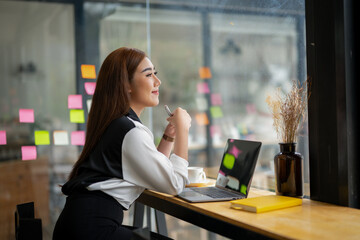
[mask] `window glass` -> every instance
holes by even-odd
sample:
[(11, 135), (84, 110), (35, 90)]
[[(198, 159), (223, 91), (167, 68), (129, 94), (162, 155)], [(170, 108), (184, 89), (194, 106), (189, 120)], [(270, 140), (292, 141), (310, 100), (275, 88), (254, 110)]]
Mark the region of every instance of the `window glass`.
[[(284, 92), (289, 91), (292, 80), (305, 81), (306, 76), (305, 61), (305, 36), (304, 1), (292, 0), (281, 3), (277, 1), (226, 1), (220, 4), (216, 1), (174, 1), (168, 0), (152, 2), (147, 9), (145, 2), (120, 1), (116, 3), (84, 1), (83, 11), (74, 11), (74, 5), (42, 2), (0, 1), (0, 32), (0, 61), (0, 195), (0, 213), (0, 225), (9, 230), (0, 231), (0, 240), (14, 237), (13, 214), (16, 204), (35, 200), (36, 215), (42, 219), (45, 239), (50, 239), (55, 222), (66, 200), (60, 191), (59, 185), (64, 183), (82, 148), (70, 138), (73, 132), (85, 130), (88, 105), (91, 95), (85, 92), (84, 82), (95, 82), (97, 79), (84, 79), (78, 74), (82, 63), (95, 67), (96, 76), (105, 57), (114, 50), (123, 46), (140, 48), (149, 55), (157, 70), (161, 81), (159, 106), (145, 110), (141, 117), (142, 122), (153, 131), (156, 143), (160, 142), (166, 123), (167, 115), (163, 107), (166, 103), (173, 111), (177, 106), (186, 109), (192, 118), (189, 140), (189, 165), (207, 167), (208, 177), (216, 177), (227, 138), (255, 140), (263, 143), (252, 183), (253, 187), (275, 191), (273, 158), (279, 151), (278, 140), (265, 99), (279, 88)], [(169, 236), (175, 239), (223, 239), (204, 230), (167, 216)], [(305, 118), (297, 144), (297, 149), (304, 157), (305, 195), (309, 196), (307, 122)], [(82, 108), (84, 121), (79, 123), (70, 119), (72, 115), (68, 100), (70, 95), (81, 95)], [(20, 108), (25, 115), (33, 110), (34, 122), (21, 122)], [(125, 213), (124, 224), (132, 225), (133, 207)], [(35, 147), (37, 157), (31, 156), (33, 148), (27, 149), (27, 155), (20, 150), (22, 146)], [(24, 157), (35, 158), (24, 162)]]

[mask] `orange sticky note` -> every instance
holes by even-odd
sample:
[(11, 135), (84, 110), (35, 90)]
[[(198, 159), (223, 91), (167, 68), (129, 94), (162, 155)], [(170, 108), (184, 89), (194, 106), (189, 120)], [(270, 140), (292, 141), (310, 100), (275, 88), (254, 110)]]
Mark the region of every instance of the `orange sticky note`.
[(34, 123), (34, 110), (32, 109), (19, 109), (19, 121), (23, 123)]
[(95, 82), (85, 82), (84, 85), (85, 90), (88, 95), (93, 95), (95, 90), (96, 84)]
[(210, 79), (212, 76), (211, 71), (209, 67), (203, 67), (199, 68), (199, 75), (201, 79)]
[(88, 65), (82, 64), (81, 67), (82, 78), (87, 79), (96, 79), (95, 65)]
[(199, 125), (207, 125), (209, 124), (209, 120), (207, 114), (205, 113), (197, 113), (195, 117), (198, 124)]
[(74, 145), (84, 145), (85, 141), (85, 131), (73, 131), (71, 134), (71, 144)]
[(22, 146), (21, 148), (22, 156), (22, 160), (35, 160), (37, 157), (36, 146)]

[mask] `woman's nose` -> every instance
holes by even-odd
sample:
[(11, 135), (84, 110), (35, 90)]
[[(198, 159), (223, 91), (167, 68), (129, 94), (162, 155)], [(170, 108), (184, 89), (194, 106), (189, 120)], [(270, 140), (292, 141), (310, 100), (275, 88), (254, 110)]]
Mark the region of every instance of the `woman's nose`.
[(156, 86), (160, 86), (161, 85), (161, 81), (155, 74), (155, 84)]

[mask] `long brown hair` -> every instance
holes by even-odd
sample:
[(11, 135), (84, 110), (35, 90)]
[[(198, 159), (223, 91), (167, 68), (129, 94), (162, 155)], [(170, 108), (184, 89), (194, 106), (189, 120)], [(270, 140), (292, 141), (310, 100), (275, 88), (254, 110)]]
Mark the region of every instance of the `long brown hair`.
[(138, 66), (142, 60), (146, 57), (145, 53), (138, 49), (122, 47), (114, 51), (107, 56), (102, 65), (99, 72), (95, 91), (92, 100), (92, 105), (88, 117), (85, 144), (83, 149), (69, 176), (69, 180), (76, 176), (81, 165), (88, 157), (100, 139), (102, 135), (110, 123), (115, 119), (127, 114), (130, 108), (129, 95), (128, 91), (131, 81)]

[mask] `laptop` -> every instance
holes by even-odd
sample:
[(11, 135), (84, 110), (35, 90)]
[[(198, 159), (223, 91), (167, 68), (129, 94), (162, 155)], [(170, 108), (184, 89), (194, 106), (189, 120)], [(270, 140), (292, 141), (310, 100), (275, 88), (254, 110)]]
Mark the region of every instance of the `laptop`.
[(228, 139), (224, 151), (215, 186), (209, 187), (194, 187), (186, 188), (177, 196), (189, 202), (200, 202), (223, 201), (247, 198), (258, 157), (261, 146), (261, 142), (233, 139)]

